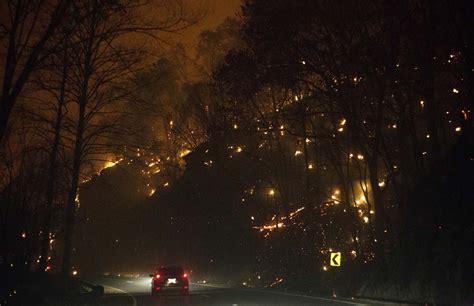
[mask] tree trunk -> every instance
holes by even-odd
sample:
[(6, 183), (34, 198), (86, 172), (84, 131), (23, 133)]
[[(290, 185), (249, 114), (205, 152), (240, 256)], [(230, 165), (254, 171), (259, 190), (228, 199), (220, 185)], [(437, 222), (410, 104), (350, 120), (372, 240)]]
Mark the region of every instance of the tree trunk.
[(13, 100), (9, 98), (11, 97), (6, 95), (5, 99), (2, 99), (0, 107), (0, 141), (3, 141), (6, 136), (6, 132), (9, 116), (13, 107)]
[[(66, 206), (64, 235), (64, 246), (62, 268), (63, 275), (67, 275), (71, 274), (72, 244), (75, 219), (76, 203), (76, 197), (78, 194), (78, 189), (80, 172), (80, 168), (82, 160), (82, 148), (85, 118), (85, 102), (80, 104), (79, 119), (75, 144), (72, 175), (71, 183)], [(84, 94), (83, 98), (86, 99), (86, 95)]]
[(439, 102), (435, 99), (434, 90), (434, 58), (436, 57), (435, 48), (436, 22), (434, 4), (427, 2), (427, 16), (425, 17), (424, 24), (425, 41), (421, 53), (422, 62), (421, 77), (422, 88), (424, 95), (427, 113), (428, 128), (430, 136), (430, 143), (431, 151), (429, 157), (432, 163), (438, 161), (442, 153), (441, 150), (440, 136), (441, 126), (443, 122), (441, 119)]
[(376, 248), (376, 252), (378, 259), (383, 260), (385, 259), (384, 240), (385, 221), (386, 217), (385, 210), (382, 197), (382, 193), (378, 184), (378, 167), (376, 159), (368, 160), (369, 173), (369, 177), (372, 189), (374, 206), (375, 206), (375, 226)]
[(73, 165), (70, 189), (68, 195), (65, 214), (64, 239), (64, 243), (62, 269), (62, 274), (65, 276), (71, 274), (72, 262), (73, 237), (75, 218), (76, 204), (75, 204), (78, 193), (79, 181), (83, 150), (83, 138), (85, 130), (86, 118), (86, 110), (88, 102), (89, 84), (91, 76), (93, 72), (93, 64), (92, 58), (94, 50), (94, 44), (97, 33), (97, 18), (98, 2), (96, 1), (91, 15), (93, 19), (88, 35), (87, 40), (84, 45), (85, 53), (84, 59), (81, 63), (83, 69), (82, 72), (83, 77), (78, 99), (79, 112), (73, 160)]
[(52, 226), (52, 218), (53, 212), (52, 208), (54, 199), (55, 187), (55, 175), (57, 155), (61, 138), (61, 131), (63, 115), (63, 107), (65, 100), (65, 94), (67, 75), (67, 70), (68, 66), (67, 59), (67, 45), (64, 52), (64, 54), (61, 85), (55, 124), (53, 144), (50, 155), (50, 162), (48, 171), (47, 186), (45, 216), (43, 231), (43, 237), (41, 245), (41, 251), (40, 264), (39, 266), (40, 270), (44, 270), (46, 266), (49, 246), (50, 234)]

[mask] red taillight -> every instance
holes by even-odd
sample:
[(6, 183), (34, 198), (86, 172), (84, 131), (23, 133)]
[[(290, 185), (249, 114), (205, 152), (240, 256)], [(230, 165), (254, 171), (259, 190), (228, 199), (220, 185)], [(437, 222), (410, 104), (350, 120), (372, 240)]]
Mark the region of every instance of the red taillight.
[(187, 278), (188, 277), (187, 273), (184, 273), (183, 276), (183, 278)]
[(155, 278), (155, 280), (160, 279), (161, 275), (160, 277), (160, 274), (155, 274), (154, 280)]

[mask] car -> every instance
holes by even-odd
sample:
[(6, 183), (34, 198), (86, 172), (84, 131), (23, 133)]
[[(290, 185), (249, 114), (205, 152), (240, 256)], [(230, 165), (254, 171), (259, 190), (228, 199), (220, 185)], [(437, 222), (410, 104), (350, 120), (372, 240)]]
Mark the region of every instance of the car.
[(172, 292), (176, 293), (189, 294), (189, 276), (187, 272), (181, 267), (177, 266), (169, 266), (165, 267), (162, 267), (153, 274), (149, 274), (152, 278), (151, 285), (151, 291), (152, 295), (158, 295), (164, 293)]

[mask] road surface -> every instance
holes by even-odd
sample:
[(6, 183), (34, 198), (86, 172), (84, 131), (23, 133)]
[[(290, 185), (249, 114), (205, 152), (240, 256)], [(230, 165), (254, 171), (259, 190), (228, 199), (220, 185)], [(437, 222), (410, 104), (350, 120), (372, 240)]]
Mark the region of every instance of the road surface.
[(275, 305), (356, 305), (375, 305), (372, 303), (365, 303), (352, 300), (338, 300), (328, 297), (319, 297), (285, 293), (272, 292), (264, 290), (229, 288), (203, 284), (190, 283), (190, 291), (188, 296), (170, 295), (155, 297), (150, 294), (150, 277), (117, 277), (105, 276), (87, 280), (90, 282), (103, 285), (105, 289), (105, 295), (100, 301), (100, 305), (146, 306), (151, 305), (155, 306), (162, 305), (181, 305), (185, 306), (204, 305), (246, 306)]

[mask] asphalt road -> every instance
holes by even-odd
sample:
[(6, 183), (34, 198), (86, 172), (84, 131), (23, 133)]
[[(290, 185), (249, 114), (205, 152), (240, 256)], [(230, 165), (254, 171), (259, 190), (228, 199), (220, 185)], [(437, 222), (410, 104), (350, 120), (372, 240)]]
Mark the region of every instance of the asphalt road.
[(275, 305), (371, 305), (374, 303), (368, 303), (358, 302), (354, 300), (338, 300), (328, 297), (317, 297), (294, 294), (273, 292), (262, 290), (227, 288), (217, 286), (191, 283), (189, 295), (185, 296), (175, 295), (151, 296), (150, 291), (150, 278), (140, 277), (98, 277), (87, 281), (103, 285), (105, 289), (105, 295), (100, 301), (100, 305), (114, 305), (135, 306), (152, 305), (156, 306), (161, 305), (181, 305), (185, 306), (204, 305), (246, 306)]

